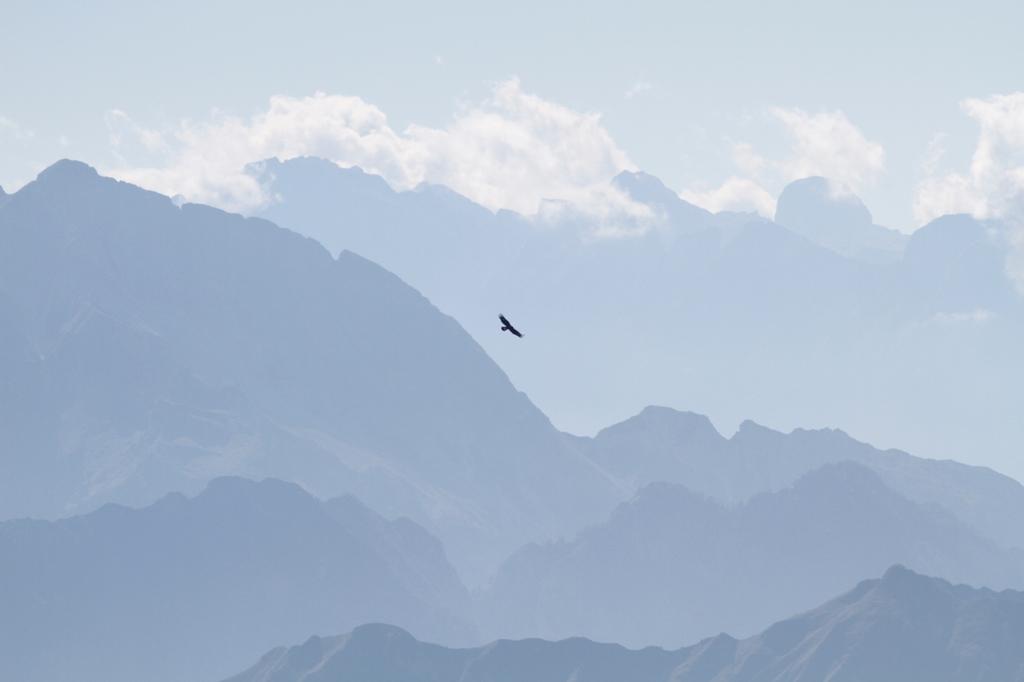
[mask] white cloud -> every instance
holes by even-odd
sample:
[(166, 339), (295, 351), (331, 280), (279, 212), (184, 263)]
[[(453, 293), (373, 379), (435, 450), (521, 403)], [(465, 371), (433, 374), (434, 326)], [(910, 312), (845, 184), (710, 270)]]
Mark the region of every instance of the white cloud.
[(0, 116), (0, 136), (18, 142), (26, 142), (31, 141), (34, 137), (34, 131), (25, 128), (17, 122), (4, 116)]
[(711, 210), (726, 208), (754, 210), (769, 218), (774, 215), (775, 197), (788, 182), (817, 174), (829, 178), (835, 190), (849, 193), (857, 192), (874, 182), (885, 168), (885, 152), (881, 145), (870, 140), (840, 111), (811, 114), (800, 109), (775, 107), (769, 110), (770, 117), (781, 125), (789, 143), (789, 150), (783, 158), (769, 158), (761, 154), (752, 144), (736, 141), (732, 145), (733, 162), (740, 174), (728, 178), (719, 188), (683, 191), (682, 196)]
[(774, 108), (771, 113), (785, 126), (793, 144), (791, 156), (776, 163), (786, 181), (817, 175), (827, 177), (836, 184), (856, 193), (871, 183), (884, 170), (885, 154), (882, 146), (867, 139), (864, 135), (841, 111), (827, 112), (811, 115), (799, 109)]
[(946, 153), (946, 141), (948, 136), (944, 133), (936, 133), (930, 140), (923, 158), (920, 165), (922, 173), (926, 176), (931, 176), (936, 174), (940, 164)]
[(753, 211), (770, 218), (774, 213), (775, 199), (771, 194), (755, 181), (748, 178), (734, 176), (729, 178), (719, 187), (702, 191), (687, 190), (680, 194), (683, 199), (713, 212), (728, 211)]
[(992, 311), (983, 308), (979, 308), (971, 311), (950, 313), (946, 312), (937, 313), (931, 318), (934, 323), (945, 325), (984, 324), (994, 319), (995, 315)]
[(653, 84), (649, 82), (640, 80), (634, 83), (625, 91), (624, 96), (627, 99), (632, 99), (638, 95), (653, 89)]
[(983, 218), (1005, 218), (1020, 207), (1021, 196), (1024, 192), (1024, 91), (1007, 95), (998, 95), (985, 99), (967, 99), (961, 103), (962, 109), (979, 124), (979, 137), (967, 172), (941, 175), (931, 174), (918, 185), (915, 195), (914, 206), (915, 217), (923, 223), (945, 213), (964, 212)]
[[(246, 119), (219, 113), (202, 122), (184, 121), (171, 131), (150, 131), (132, 122), (123, 112), (110, 112), (111, 141), (122, 158), (121, 168), (110, 169), (113, 175), (162, 192), (241, 211), (252, 210), (269, 200), (262, 188), (244, 169), (246, 164), (269, 157), (321, 156), (344, 166), (355, 165), (384, 177), (392, 186), (404, 190), (425, 182), (445, 185), (492, 209), (508, 208), (530, 216), (538, 212), (544, 199), (570, 203), (576, 210), (609, 221), (620, 215), (642, 215), (645, 210), (608, 186), (609, 180), (621, 170), (635, 166), (609, 135), (597, 114), (579, 112), (524, 92), (517, 78), (498, 83), (486, 101), (461, 109), (444, 129), (412, 124), (400, 132), (391, 127), (384, 112), (361, 98), (320, 93), (305, 97), (273, 96), (267, 110)], [(159, 157), (155, 163), (132, 164), (129, 139), (139, 143), (136, 153)]]
[(968, 213), (982, 219), (998, 219), (1006, 228), (1005, 238), (1011, 250), (1007, 262), (1007, 272), (1015, 281), (1019, 290), (1024, 294), (1024, 91), (1003, 95), (995, 95), (985, 99), (967, 99), (960, 104), (963, 111), (977, 122), (979, 129), (978, 139), (967, 172), (937, 174), (934, 167), (925, 170), (932, 171), (916, 188), (913, 205), (915, 218), (922, 223), (948, 213)]

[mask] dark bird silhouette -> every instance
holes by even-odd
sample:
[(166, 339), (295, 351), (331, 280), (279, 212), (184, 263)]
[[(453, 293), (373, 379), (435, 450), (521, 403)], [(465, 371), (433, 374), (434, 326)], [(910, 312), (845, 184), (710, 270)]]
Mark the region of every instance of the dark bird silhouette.
[(523, 334), (516, 329), (508, 320), (504, 315), (499, 315), (499, 318), (503, 326), (501, 328), (502, 331), (508, 331), (517, 337), (522, 338)]

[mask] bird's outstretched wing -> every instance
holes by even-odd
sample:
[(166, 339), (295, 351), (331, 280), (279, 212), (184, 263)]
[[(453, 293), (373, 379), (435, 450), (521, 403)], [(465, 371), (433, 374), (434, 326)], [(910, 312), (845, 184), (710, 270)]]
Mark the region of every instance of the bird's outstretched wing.
[(499, 319), (502, 324), (502, 331), (508, 331), (518, 338), (522, 338), (523, 334), (516, 329), (508, 320), (503, 314), (499, 314)]

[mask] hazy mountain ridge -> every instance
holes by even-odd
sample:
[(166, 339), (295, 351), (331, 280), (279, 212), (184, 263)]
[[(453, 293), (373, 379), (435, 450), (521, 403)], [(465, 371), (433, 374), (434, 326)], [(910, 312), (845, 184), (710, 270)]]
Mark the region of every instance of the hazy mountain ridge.
[(583, 639), (500, 641), (475, 649), (449, 649), (419, 642), (395, 627), (370, 624), (340, 637), (310, 639), (300, 646), (276, 649), (228, 682), (452, 682), (517, 682), (527, 679), (537, 682), (767, 682), (818, 682), (824, 679), (840, 682), (905, 682), (912, 679), (939, 682), (1010, 682), (1024, 679), (1024, 655), (1014, 634), (1024, 623), (1024, 592), (978, 590), (893, 567), (880, 579), (866, 580), (845, 594), (803, 614), (782, 621), (745, 641), (722, 635), (674, 652), (656, 648), (633, 650)]
[(875, 224), (870, 212), (859, 198), (843, 191), (824, 177), (809, 177), (789, 183), (778, 198), (774, 221), (801, 234), (814, 242), (847, 256), (869, 262), (894, 263), (899, 261), (908, 240), (908, 235)]
[(526, 548), (509, 559), (480, 600), (481, 623), (487, 636), (560, 638), (577, 635), (634, 646), (649, 644), (674, 646), (722, 631), (744, 635), (819, 602), (866, 575), (877, 574), (893, 563), (980, 586), (1024, 587), (1024, 569), (1019, 555), (999, 548), (939, 509), (915, 504), (888, 488), (874, 472), (854, 462), (840, 462), (815, 469), (781, 492), (759, 494), (743, 505), (731, 510), (675, 484), (655, 483), (643, 488), (605, 522), (585, 530), (572, 541)]
[(854, 461), (873, 469), (891, 489), (915, 502), (938, 505), (1001, 546), (1024, 548), (1024, 529), (1015, 521), (1024, 514), (1024, 486), (1015, 480), (987, 468), (917, 457), (898, 450), (880, 450), (837, 429), (797, 429), (787, 434), (746, 421), (730, 439), (721, 435), (706, 416), (652, 405), (631, 418), (602, 430), (592, 439), (577, 439), (576, 445), (631, 492), (647, 484), (663, 481), (682, 484), (691, 490), (731, 505), (743, 502), (760, 493), (785, 489), (801, 476), (827, 463)]
[[(0, 207), (0, 514), (60, 516), (113, 500), (143, 505), (173, 490), (193, 493), (222, 474), (286, 478), (322, 497), (354, 492), (369, 508), (351, 498), (299, 505), (318, 528), (373, 551), (347, 568), (367, 570), (324, 588), (351, 596), (368, 574), (386, 578), (396, 615), (375, 616), (388, 597), (359, 592), (351, 623), (295, 621), (284, 636), (272, 628), (215, 652), (216, 637), (195, 644), (195, 665), (226, 655), (380, 619), (420, 623), (413, 629), (467, 636), (470, 602), (446, 557), (475, 585), (512, 550), (591, 527), (572, 540), (527, 546), (506, 561), (492, 589), (475, 605), (489, 630), (518, 635), (589, 635), (636, 644), (681, 644), (722, 629), (748, 634), (897, 561), (952, 578), (993, 585), (1017, 584), (1020, 555), (1001, 550), (959, 523), (967, 523), (1004, 545), (1021, 544), (1012, 520), (1021, 506), (1020, 485), (991, 471), (879, 451), (833, 431), (778, 433), (749, 422), (727, 440), (705, 418), (654, 408), (588, 439), (560, 433), (459, 325), (396, 276), (350, 251), (333, 258), (321, 245), (267, 222), (187, 204), (102, 177), (83, 164), (64, 161), (53, 166)], [(659, 296), (630, 307), (644, 286), (699, 288), (709, 272), (732, 282), (714, 299), (695, 295), (680, 303), (706, 327), (694, 346), (703, 355), (730, 346), (742, 371), (769, 359), (796, 329), (820, 341), (821, 327), (870, 318), (869, 297), (906, 273), (844, 258), (768, 221), (740, 215), (706, 215), (672, 199), (656, 179), (638, 175), (619, 178), (665, 205), (664, 214), (711, 222), (693, 230), (662, 230), (642, 239), (592, 242), (581, 251), (564, 232), (493, 254), (534, 268), (539, 258), (555, 267), (539, 280), (500, 268), (487, 281), (535, 301), (536, 318), (512, 316), (528, 335), (523, 342), (488, 329), (522, 363), (560, 350), (543, 321), (584, 338), (614, 337), (628, 361), (614, 371), (628, 373), (637, 348), (652, 347), (651, 363), (662, 363), (658, 326), (674, 309)], [(932, 280), (930, 267), (956, 250), (933, 297), (911, 302), (930, 320), (999, 254), (978, 224), (960, 230), (955, 217), (937, 222), (906, 249), (922, 292)], [(11, 633), (19, 637), (64, 637), (70, 659), (97, 670), (113, 665), (131, 679), (154, 654), (147, 640), (125, 654), (74, 645), (75, 624), (53, 618), (35, 631)], [(408, 214), (441, 206), (468, 216), (452, 229), (473, 231), (486, 215), (532, 230), (513, 214), (486, 214), (446, 189), (426, 187), (404, 195)], [(106, 537), (79, 537), (75, 550), (117, 560), (140, 542), (125, 540), (135, 529), (113, 523)], [(214, 553), (206, 545), (123, 581), (136, 591), (174, 578), (169, 569)], [(255, 583), (252, 602), (218, 616), (279, 605), (300, 612), (309, 603)], [(570, 303), (594, 298), (631, 311), (580, 326)], [(356, 200), (392, 202), (398, 196), (358, 170), (337, 171), (366, 185)], [(988, 311), (1011, 307), (996, 277), (977, 289)], [(236, 589), (227, 567), (243, 564), (236, 556), (194, 594)], [(763, 325), (759, 348), (727, 332), (739, 319)], [(42, 577), (61, 584), (60, 566), (25, 569), (12, 587)], [(467, 286), (420, 252), (409, 257), (459, 290)], [(56, 523), (18, 522), (10, 526), (48, 534), (81, 520)], [(54, 616), (21, 593), (6, 595), (26, 613)], [(821, 278), (808, 317), (804, 277)], [(598, 400), (611, 391), (596, 374), (589, 394)], [(67, 601), (120, 594), (118, 585)], [(595, 343), (580, 351), (607, 358), (610, 349)], [(605, 524), (592, 525), (643, 485)], [(96, 513), (101, 520), (133, 514), (108, 508)], [(898, 298), (885, 304), (891, 315), (909, 304)], [(420, 522), (386, 521), (371, 510)], [(160, 608), (139, 597), (130, 608)], [(883, 273), (863, 290), (864, 273)], [(153, 508), (176, 508), (178, 496)], [(769, 582), (764, 594), (743, 590)], [(152, 618), (129, 610), (125, 620)], [(484, 300), (489, 283), (471, 292)], [(639, 625), (624, 630), (623, 613)], [(701, 494), (736, 505), (729, 510)], [(571, 373), (551, 378), (573, 385)], [(779, 312), (794, 328), (778, 327)]]
[[(490, 354), (561, 428), (589, 434), (652, 403), (698, 407), (729, 428), (747, 418), (782, 427), (840, 424), (867, 439), (935, 457), (964, 458), (966, 453), (984, 451), (1011, 463), (1024, 440), (1024, 426), (1013, 416), (1014, 387), (1024, 382), (1016, 351), (1024, 342), (1024, 302), (1006, 275), (1007, 245), (994, 225), (963, 216), (942, 218), (899, 241), (883, 262), (845, 257), (807, 237), (828, 226), (820, 217), (840, 215), (856, 198), (810, 195), (814, 201), (781, 206), (794, 231), (751, 214), (710, 214), (678, 198), (657, 179), (641, 173), (620, 175), (613, 183), (647, 205), (660, 220), (641, 236), (610, 239), (586, 238), (593, 224), (529, 222), (507, 212), (470, 211), (461, 200), (458, 211), (424, 203), (408, 191), (374, 198), (388, 206), (376, 221), (352, 195), (361, 175), (326, 162), (276, 162), (268, 191), (278, 199), (265, 213), (287, 227), (308, 234), (329, 235), (333, 250), (356, 243), (458, 318)], [(495, 309), (510, 315), (530, 335), (528, 344), (510, 344), (492, 332)], [(865, 208), (842, 236), (868, 249), (874, 227)], [(420, 209), (415, 215), (398, 210), (416, 200)], [(987, 394), (984, 409), (972, 397)]]
[[(436, 541), (409, 521), (388, 521), (350, 501), (320, 502), (294, 485), (268, 479), (260, 483), (222, 477), (192, 499), (173, 494), (143, 509), (108, 506), (86, 515), (53, 522), (23, 520), (0, 522), (0, 611), (0, 635), (9, 651), (0, 662), (0, 678), (25, 680), (162, 680), (209, 679), (224, 675), (275, 642), (380, 620), (399, 623), (424, 637), (460, 644), (476, 641), (468, 597)], [(402, 543), (396, 552), (396, 540), (412, 535), (426, 539)]]
[[(0, 357), (6, 360), (0, 403), (11, 408), (3, 413), (0, 516), (53, 516), (89, 509), (109, 500), (142, 505), (172, 490), (195, 492), (211, 477), (228, 474), (293, 479), (323, 497), (352, 491), (384, 514), (411, 516), (441, 535), (460, 569), (479, 574), (527, 539), (567, 533), (613, 503), (612, 486), (583, 458), (567, 447), (557, 431), (462, 329), (394, 275), (348, 251), (335, 260), (319, 244), (266, 222), (189, 204), (179, 207), (165, 197), (105, 178), (83, 164), (66, 161), (49, 168), (0, 209)], [(575, 479), (578, 495), (566, 500), (558, 480)]]

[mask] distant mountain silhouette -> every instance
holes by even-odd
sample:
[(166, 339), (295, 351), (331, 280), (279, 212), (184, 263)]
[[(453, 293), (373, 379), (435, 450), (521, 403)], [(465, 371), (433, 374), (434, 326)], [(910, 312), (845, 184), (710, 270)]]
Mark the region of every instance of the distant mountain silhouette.
[[(1024, 302), (1006, 275), (1007, 246), (995, 224), (957, 218), (949, 224), (951, 239), (935, 239), (937, 225), (926, 226), (909, 238), (877, 226), (860, 200), (832, 192), (824, 178), (797, 181), (780, 198), (777, 223), (739, 212), (713, 215), (685, 202), (650, 174), (622, 173), (612, 183), (649, 209), (657, 220), (642, 236), (594, 239), (594, 225), (576, 217), (564, 223), (532, 222), (509, 212), (492, 213), (447, 190), (393, 192), (380, 180), (324, 161), (305, 160), (266, 163), (260, 177), (275, 200), (262, 214), (289, 228), (321, 239), (334, 251), (350, 247), (391, 269), (457, 318), (559, 427), (589, 434), (651, 403), (698, 407), (729, 428), (748, 418), (788, 429), (800, 425), (840, 425), (869, 440), (929, 456), (1006, 463), (1007, 473), (1024, 478), (1024, 466), (1015, 465), (1024, 442), (1024, 421), (1015, 418), (1016, 387), (1024, 384), (1024, 365), (1015, 359), (1024, 342)], [(516, 311), (516, 320), (532, 331), (530, 348), (514, 347), (495, 337), (491, 321), (495, 310)]]
[(584, 639), (500, 641), (476, 649), (448, 649), (416, 640), (401, 629), (385, 625), (366, 625), (340, 637), (313, 637), (300, 646), (274, 649), (251, 668), (227, 682), (495, 682), (622, 682), (821, 682), (906, 682), (913, 679), (934, 682), (1002, 682), (1021, 679), (1024, 651), (1019, 645), (1024, 633), (1024, 592), (979, 590), (926, 577), (898, 566), (813, 610), (785, 620), (746, 640), (737, 640), (725, 634), (673, 652), (651, 647), (636, 651)]
[(894, 230), (875, 225), (870, 212), (858, 197), (841, 191), (824, 177), (809, 177), (792, 182), (784, 188), (778, 199), (774, 221), (817, 243), (846, 256), (871, 262), (894, 263), (900, 261), (908, 236)]
[(1006, 250), (992, 234), (992, 227), (965, 215), (949, 215), (936, 219), (915, 232), (908, 243), (905, 258), (906, 276), (915, 294), (930, 313), (939, 315), (953, 311), (970, 314), (980, 311), (995, 315), (1020, 302), (1017, 294), (1005, 286)]
[(714, 224), (714, 216), (706, 210), (689, 203), (680, 198), (678, 194), (668, 188), (657, 177), (641, 172), (623, 171), (613, 179), (613, 185), (624, 191), (635, 201), (655, 209), (661, 221), (674, 229), (691, 232), (698, 232)]
[(192, 499), (173, 494), (142, 510), (108, 506), (90, 514), (56, 522), (10, 521), (0, 524), (0, 635), (6, 652), (0, 659), (0, 679), (25, 681), (98, 680), (113, 682), (203, 680), (224, 676), (275, 643), (306, 636), (310, 631), (338, 631), (378, 619), (398, 623), (424, 637), (460, 645), (475, 640), (468, 599), (436, 540), (407, 520), (387, 521), (349, 499), (321, 503), (294, 485), (268, 479), (260, 483), (221, 477)]
[(813, 606), (865, 575), (877, 574), (893, 563), (981, 586), (1016, 587), (1024, 585), (1024, 568), (1018, 555), (998, 548), (940, 510), (915, 504), (889, 489), (876, 474), (858, 463), (842, 462), (814, 470), (783, 491), (758, 495), (740, 507), (729, 509), (677, 485), (662, 483), (647, 485), (631, 501), (619, 507), (607, 522), (584, 531), (572, 542), (528, 546), (509, 559), (479, 603), (485, 635), (507, 637), (539, 636), (551, 640), (576, 635), (634, 646), (646, 644), (674, 646), (722, 631), (748, 635), (787, 615)]
[[(0, 208), (0, 463), (0, 518), (23, 516), (53, 517), (92, 509), (108, 501), (143, 505), (170, 491), (198, 492), (208, 480), (224, 473), (294, 480), (323, 498), (353, 492), (382, 514), (414, 517), (442, 538), (459, 570), (476, 581), (509, 552), (525, 541), (568, 533), (614, 506), (613, 487), (593, 465), (570, 448), (547, 419), (454, 321), (389, 272), (348, 251), (334, 259), (318, 243), (268, 223), (193, 204), (178, 206), (166, 197), (102, 177), (85, 164), (63, 160), (42, 173)], [(573, 495), (564, 493), (565, 480), (575, 481)]]
[[(525, 219), (508, 211), (495, 214), (443, 186), (423, 185), (412, 191), (396, 192), (379, 176), (365, 173), (357, 167), (343, 168), (321, 158), (303, 157), (283, 162), (273, 159), (250, 165), (249, 172), (279, 198), (261, 211), (260, 216), (316, 239), (334, 255), (349, 250), (381, 264), (437, 301), (469, 296), (487, 288), (483, 284), (503, 275), (508, 263), (516, 261), (532, 230)], [(493, 307), (501, 308), (501, 301), (490, 301), (489, 314), (493, 318)], [(459, 278), (454, 278), (447, 268), (457, 266)]]
[(1005, 547), (1024, 548), (1024, 527), (1016, 520), (1024, 517), (1024, 487), (1017, 481), (989, 469), (954, 462), (919, 458), (897, 450), (879, 450), (836, 429), (811, 430), (797, 429), (787, 435), (747, 420), (728, 440), (719, 433), (706, 416), (660, 407), (648, 407), (632, 418), (602, 430), (595, 438), (575, 441), (583, 452), (617, 480), (630, 493), (650, 483), (673, 482), (729, 505), (740, 503), (759, 493), (781, 490), (808, 472), (830, 462), (855, 461), (875, 471), (889, 487), (913, 501), (941, 507), (983, 535)]

